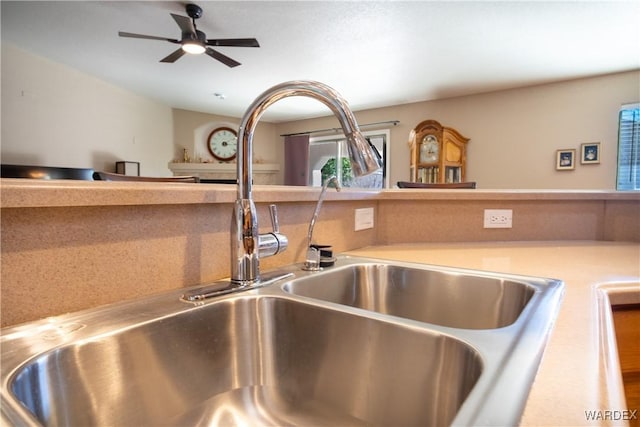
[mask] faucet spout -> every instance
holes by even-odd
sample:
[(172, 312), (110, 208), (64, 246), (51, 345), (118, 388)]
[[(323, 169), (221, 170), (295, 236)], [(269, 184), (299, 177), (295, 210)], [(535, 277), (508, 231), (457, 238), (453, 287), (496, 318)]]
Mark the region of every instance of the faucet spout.
[(277, 85), (260, 94), (246, 111), (241, 121), (238, 134), (237, 167), (237, 195), (231, 227), (231, 280), (240, 286), (244, 286), (260, 280), (259, 269), (259, 260), (260, 238), (258, 231), (257, 217), (252, 195), (252, 174), (253, 136), (259, 119), (269, 106), (281, 99), (293, 96), (304, 96), (318, 100), (326, 105), (334, 114), (340, 123), (347, 140), (348, 151), (354, 175), (360, 176), (372, 173), (381, 167), (380, 160), (361, 133), (355, 118), (346, 101), (331, 87), (315, 81), (292, 81)]
[(332, 176), (327, 179), (322, 187), (315, 210), (311, 219), (307, 237), (307, 245), (306, 260), (303, 267), (303, 270), (310, 271), (316, 271), (321, 270), (321, 253), (319, 248), (312, 246), (313, 240), (313, 232), (316, 221), (319, 215), (326, 191), (330, 184), (333, 184), (337, 192), (341, 192), (341, 187), (336, 176)]
[(341, 187), (336, 176), (330, 176), (325, 182), (321, 190), (317, 204), (313, 215), (311, 219), (308, 231), (307, 240), (307, 248), (311, 247), (313, 238), (313, 233), (314, 227), (318, 217), (324, 198), (326, 191), (329, 186), (332, 182), (337, 192), (341, 192)]

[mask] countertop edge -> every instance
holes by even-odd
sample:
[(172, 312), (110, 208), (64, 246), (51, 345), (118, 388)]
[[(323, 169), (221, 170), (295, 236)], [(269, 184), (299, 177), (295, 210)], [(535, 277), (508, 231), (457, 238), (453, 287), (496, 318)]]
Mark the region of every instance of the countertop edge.
[(640, 302), (639, 281), (626, 282), (601, 283), (594, 286), (596, 294), (597, 331), (599, 352), (598, 363), (601, 381), (605, 384), (606, 395), (602, 397), (607, 401), (609, 408), (627, 408), (619, 356), (612, 310), (615, 305), (636, 304)]
[[(206, 184), (83, 181), (65, 180), (38, 180), (3, 178), (0, 182), (1, 208), (96, 206), (143, 205), (232, 203), (236, 200), (236, 186), (225, 184)], [(414, 190), (410, 189), (364, 190), (344, 188), (341, 192), (328, 192), (325, 200), (386, 200), (411, 201), (434, 200), (463, 201), (501, 200), (524, 201), (557, 200), (640, 201), (640, 192), (622, 192), (602, 190)], [(275, 185), (253, 185), (254, 202), (309, 202), (317, 200), (320, 188), (299, 187)]]

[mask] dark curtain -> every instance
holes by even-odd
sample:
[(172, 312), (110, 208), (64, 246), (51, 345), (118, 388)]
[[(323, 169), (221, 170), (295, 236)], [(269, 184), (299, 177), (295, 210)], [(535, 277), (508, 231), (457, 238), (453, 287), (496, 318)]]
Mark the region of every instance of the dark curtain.
[(308, 185), (309, 177), (309, 135), (304, 135), (286, 136), (284, 143), (285, 151), (284, 174), (284, 185), (304, 186)]

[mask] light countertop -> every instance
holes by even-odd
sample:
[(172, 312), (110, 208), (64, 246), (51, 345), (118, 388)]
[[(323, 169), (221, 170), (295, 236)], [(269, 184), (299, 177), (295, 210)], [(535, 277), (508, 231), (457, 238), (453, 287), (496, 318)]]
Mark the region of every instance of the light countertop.
[[(65, 180), (47, 180), (0, 178), (1, 202), (3, 208), (81, 206), (190, 204), (231, 203), (235, 201), (237, 190), (236, 185), (214, 184), (125, 182)], [(404, 200), (414, 201), (431, 200), (466, 200), (483, 201), (492, 200), (515, 201), (566, 201), (575, 200), (620, 201), (640, 201), (640, 192), (623, 192), (603, 190), (493, 190), (489, 189), (457, 190), (426, 190), (404, 189), (366, 190), (345, 188), (340, 192), (326, 192), (326, 200), (383, 200), (387, 201)], [(253, 185), (254, 201), (267, 203), (316, 201), (320, 188), (274, 185)]]
[[(126, 274), (137, 275), (139, 267), (130, 272), (123, 267), (132, 263), (128, 253), (136, 253), (146, 243), (143, 260), (163, 259), (163, 276), (172, 286), (182, 280), (190, 258), (173, 257), (174, 263), (166, 263), (165, 253), (189, 254), (228, 244), (228, 215), (213, 215), (200, 209), (189, 209), (188, 215), (178, 208), (159, 212), (154, 228), (146, 228), (144, 236), (136, 240), (128, 236), (138, 236), (138, 222), (118, 220), (136, 213), (124, 209), (113, 217), (111, 210), (103, 212), (101, 219), (118, 232), (113, 236), (104, 234), (105, 223), (94, 220), (95, 210), (83, 211), (86, 206), (174, 205), (209, 205), (234, 203), (236, 186), (207, 184), (23, 180), (2, 178), (0, 182), (1, 205), (3, 210), (3, 286), (17, 286), (32, 279), (33, 265), (52, 265), (53, 280), (70, 284), (78, 296), (85, 281), (74, 264), (79, 258), (86, 265), (101, 266), (107, 274), (117, 270), (121, 286), (112, 286), (112, 276), (104, 274), (109, 280), (107, 289), (123, 289), (127, 297), (139, 296), (125, 286), (131, 282)], [(565, 282), (565, 295), (522, 419), (522, 425), (569, 426), (602, 425), (601, 421), (587, 421), (585, 411), (625, 410), (615, 361), (607, 351), (610, 327), (601, 307), (608, 291), (615, 291), (614, 303), (640, 302), (640, 243), (572, 240), (531, 242), (419, 243), (369, 247), (347, 252), (354, 255), (561, 279)], [(478, 233), (481, 208), (493, 207), (493, 201), (545, 201), (543, 208), (534, 203), (515, 207), (519, 222), (505, 240), (528, 240), (532, 229), (537, 239), (554, 238), (637, 239), (640, 192), (516, 190), (399, 190), (365, 191), (344, 189), (341, 193), (327, 192), (327, 200), (380, 202), (377, 218), (378, 236), (354, 233), (352, 223), (346, 222), (334, 230), (351, 230), (343, 236), (329, 239), (341, 248), (357, 247), (372, 242), (434, 240), (434, 234), (445, 230), (449, 242), (453, 234), (457, 239), (496, 240), (495, 234)], [(254, 186), (255, 202), (316, 202), (319, 189), (277, 186)], [(438, 221), (420, 224), (420, 230), (407, 230), (405, 224), (425, 215), (423, 207), (414, 207), (406, 214), (408, 202), (417, 201), (434, 208), (428, 212)], [(228, 263), (222, 262), (206, 270), (195, 269), (195, 280), (228, 274)], [(304, 241), (307, 230), (306, 219), (303, 224), (289, 223), (290, 240)], [(123, 264), (104, 262), (103, 247), (113, 248), (116, 241)], [(73, 211), (70, 218), (86, 220), (74, 230), (80, 237), (69, 238), (68, 229), (59, 225), (68, 223), (67, 211)], [(590, 230), (610, 227), (621, 224), (611, 232), (587, 233), (558, 237), (566, 229)], [(188, 227), (167, 238), (164, 229), (176, 222), (176, 211)], [(42, 243), (41, 231), (47, 231), (46, 250), (34, 250), (33, 242)], [(164, 290), (155, 278), (150, 275), (149, 293)], [(301, 215), (292, 203), (283, 203), (293, 219)], [(585, 201), (567, 210), (561, 207), (563, 201)], [(82, 209), (58, 209), (40, 213), (40, 207), (78, 207)], [(198, 224), (198, 239), (189, 239), (194, 224)], [(60, 233), (48, 233), (53, 217)], [(94, 297), (95, 283), (90, 283), (89, 296)], [(210, 217), (222, 218), (211, 228)], [(26, 238), (27, 231), (37, 234), (37, 238)], [(94, 235), (107, 236), (96, 244)], [(463, 201), (466, 210), (451, 202)], [(336, 207), (337, 218), (347, 218)], [(199, 238), (207, 236), (202, 250)], [(51, 278), (41, 284), (47, 290)], [(121, 224), (134, 227), (120, 230)], [(154, 259), (148, 254), (164, 254)], [(96, 305), (112, 301), (95, 301)], [(86, 274), (95, 275), (95, 269)]]
[(556, 242), (511, 242), (431, 244), (406, 244), (365, 248), (347, 252), (352, 255), (491, 271), (560, 279), (565, 282), (565, 292), (561, 307), (525, 408), (521, 424), (527, 426), (568, 426), (625, 425), (625, 422), (593, 421), (587, 420), (586, 411), (625, 410), (625, 406), (615, 351), (611, 352), (611, 325), (607, 318), (608, 310), (601, 309), (609, 302), (603, 295), (610, 291), (613, 304), (640, 303), (640, 243), (581, 241)]

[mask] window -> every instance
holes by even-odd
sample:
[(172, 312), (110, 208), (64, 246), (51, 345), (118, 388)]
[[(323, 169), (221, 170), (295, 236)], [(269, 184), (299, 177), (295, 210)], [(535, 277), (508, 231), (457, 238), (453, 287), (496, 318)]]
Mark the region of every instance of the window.
[(623, 105), (620, 111), (619, 118), (618, 154), (617, 190), (640, 190), (640, 103), (637, 104)]
[[(362, 133), (376, 148), (383, 158), (383, 167), (378, 171), (370, 175), (356, 178), (352, 176), (350, 164), (348, 158), (346, 140), (342, 137), (331, 136), (325, 137), (311, 137), (309, 147), (309, 164), (308, 185), (319, 186), (331, 175), (336, 175), (341, 186), (346, 187), (372, 189), (388, 188), (388, 143), (391, 132), (387, 129), (373, 131), (363, 131)], [(342, 159), (339, 163), (337, 159)], [(338, 163), (342, 167), (337, 167)]]

